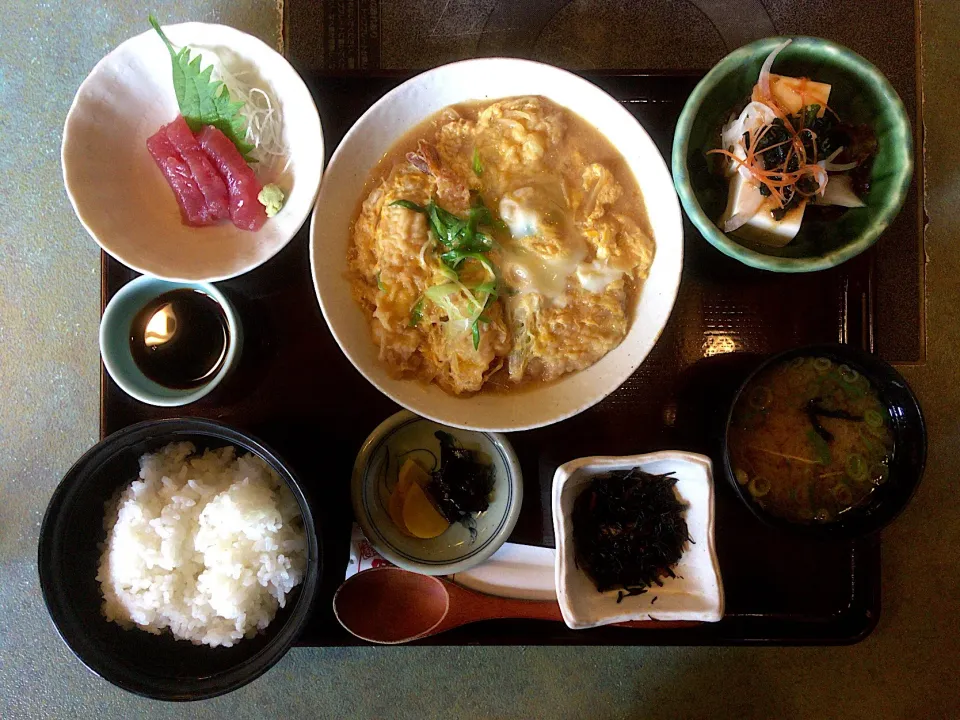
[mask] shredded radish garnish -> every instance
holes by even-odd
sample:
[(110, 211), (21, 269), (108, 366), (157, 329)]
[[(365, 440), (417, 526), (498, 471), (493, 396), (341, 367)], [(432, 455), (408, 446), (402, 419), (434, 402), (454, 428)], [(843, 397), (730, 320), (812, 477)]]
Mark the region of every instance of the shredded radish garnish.
[(212, 50), (203, 49), (203, 56), (213, 63), (213, 76), (225, 84), (233, 99), (244, 104), (240, 112), (247, 120), (247, 126), (245, 140), (254, 146), (254, 150), (250, 153), (251, 158), (257, 161), (253, 166), (256, 173), (261, 177), (265, 177), (276, 169), (281, 160), (285, 161), (279, 172), (284, 173), (290, 165), (290, 159), (288, 150), (283, 140), (283, 127), (281, 111), (278, 105), (268, 92), (244, 81), (242, 77), (250, 74), (245, 71), (232, 73), (226, 69), (225, 64)]
[(837, 157), (844, 149), (842, 146), (835, 151), (827, 158), (818, 164), (826, 170), (832, 172), (842, 172), (854, 169), (860, 164), (858, 162), (842, 163), (832, 163), (833, 159)]
[[(721, 131), (721, 146), (727, 149), (741, 159), (745, 156), (742, 138), (745, 132), (754, 132), (771, 123), (776, 116), (775, 112), (763, 103), (754, 101), (748, 104), (738, 116), (733, 115)], [(746, 179), (752, 178), (751, 173), (745, 168), (729, 162), (726, 174), (732, 174), (738, 171)]]
[(859, 163), (855, 162), (851, 162), (849, 163), (826, 163), (821, 166), (825, 168), (824, 169), (830, 172), (843, 172), (851, 170), (858, 167)]
[(767, 57), (762, 65), (758, 81), (759, 86), (761, 91), (766, 98), (771, 98), (770, 81), (770, 72), (775, 59), (779, 53), (791, 43), (793, 39), (787, 39), (773, 50)]
[(829, 179), (826, 170), (817, 164), (812, 165), (807, 165), (800, 169), (798, 176), (811, 175), (818, 181), (818, 187), (816, 191), (812, 192), (803, 192), (800, 188), (796, 188), (796, 192), (805, 197), (812, 197), (815, 195), (823, 195)]
[(825, 163), (830, 163), (845, 149), (841, 146), (842, 147), (838, 148), (826, 158), (822, 161)]

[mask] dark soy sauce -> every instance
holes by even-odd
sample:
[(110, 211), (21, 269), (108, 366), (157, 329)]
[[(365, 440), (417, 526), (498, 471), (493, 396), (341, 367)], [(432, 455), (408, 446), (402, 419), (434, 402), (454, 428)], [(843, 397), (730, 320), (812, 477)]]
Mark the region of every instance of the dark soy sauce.
[(207, 294), (185, 287), (162, 294), (146, 305), (136, 316), (131, 325), (130, 348), (135, 363), (145, 376), (161, 385), (173, 389), (187, 390), (199, 387), (214, 377), (224, 364), (229, 340), (229, 331), (226, 316), (220, 304)]

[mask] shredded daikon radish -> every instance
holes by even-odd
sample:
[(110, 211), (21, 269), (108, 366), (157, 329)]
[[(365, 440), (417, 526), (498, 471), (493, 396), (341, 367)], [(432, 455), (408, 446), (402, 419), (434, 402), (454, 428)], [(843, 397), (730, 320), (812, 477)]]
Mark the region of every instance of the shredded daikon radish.
[[(801, 174), (805, 171), (814, 176), (818, 183), (818, 188), (815, 194), (823, 195), (829, 179), (827, 172), (825, 169), (818, 165), (808, 165), (800, 170)], [(797, 191), (802, 195), (810, 196), (810, 193), (805, 193), (798, 188)]]
[(829, 157), (824, 160), (821, 160), (818, 164), (826, 170), (832, 172), (842, 172), (856, 168), (859, 164), (858, 162), (842, 163), (834, 163), (833, 160), (845, 149), (842, 147), (834, 151)]
[(770, 75), (773, 63), (778, 54), (792, 42), (792, 39), (788, 39), (775, 48), (767, 57), (762, 65), (758, 80), (758, 84), (762, 93), (764, 98), (768, 99), (772, 97), (770, 86)]
[(254, 146), (254, 150), (250, 153), (251, 158), (257, 161), (253, 166), (256, 173), (262, 177), (274, 170), (281, 160), (285, 161), (279, 172), (284, 173), (289, 166), (290, 160), (288, 150), (283, 140), (282, 114), (278, 104), (265, 89), (251, 85), (243, 79), (251, 73), (247, 71), (241, 71), (234, 74), (227, 70), (223, 61), (211, 50), (205, 48), (202, 52), (205, 59), (213, 65), (213, 78), (223, 81), (233, 100), (244, 103), (239, 112), (247, 119), (247, 126), (245, 140)]

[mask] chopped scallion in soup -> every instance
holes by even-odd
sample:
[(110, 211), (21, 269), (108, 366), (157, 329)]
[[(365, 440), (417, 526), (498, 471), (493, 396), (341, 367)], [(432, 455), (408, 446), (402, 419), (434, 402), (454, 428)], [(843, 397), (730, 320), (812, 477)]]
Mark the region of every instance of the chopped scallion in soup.
[(855, 369), (825, 357), (798, 357), (777, 364), (757, 376), (741, 394), (734, 411), (728, 439), (731, 464), (737, 483), (746, 488), (756, 503), (772, 514), (794, 522), (828, 522), (838, 519), (842, 514), (866, 503), (874, 490), (886, 481), (894, 445), (889, 414), (869, 380)]

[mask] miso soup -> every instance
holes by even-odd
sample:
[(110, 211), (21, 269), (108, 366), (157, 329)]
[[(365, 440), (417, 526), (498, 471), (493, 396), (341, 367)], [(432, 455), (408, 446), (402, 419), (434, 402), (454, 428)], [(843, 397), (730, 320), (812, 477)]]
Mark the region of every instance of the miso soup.
[(730, 460), (737, 482), (748, 490), (756, 503), (772, 514), (797, 523), (825, 523), (839, 519), (842, 514), (865, 504), (873, 491), (887, 480), (894, 445), (889, 413), (869, 380), (853, 368), (824, 357), (798, 357), (779, 363), (763, 371), (744, 389), (734, 409), (728, 436)]

